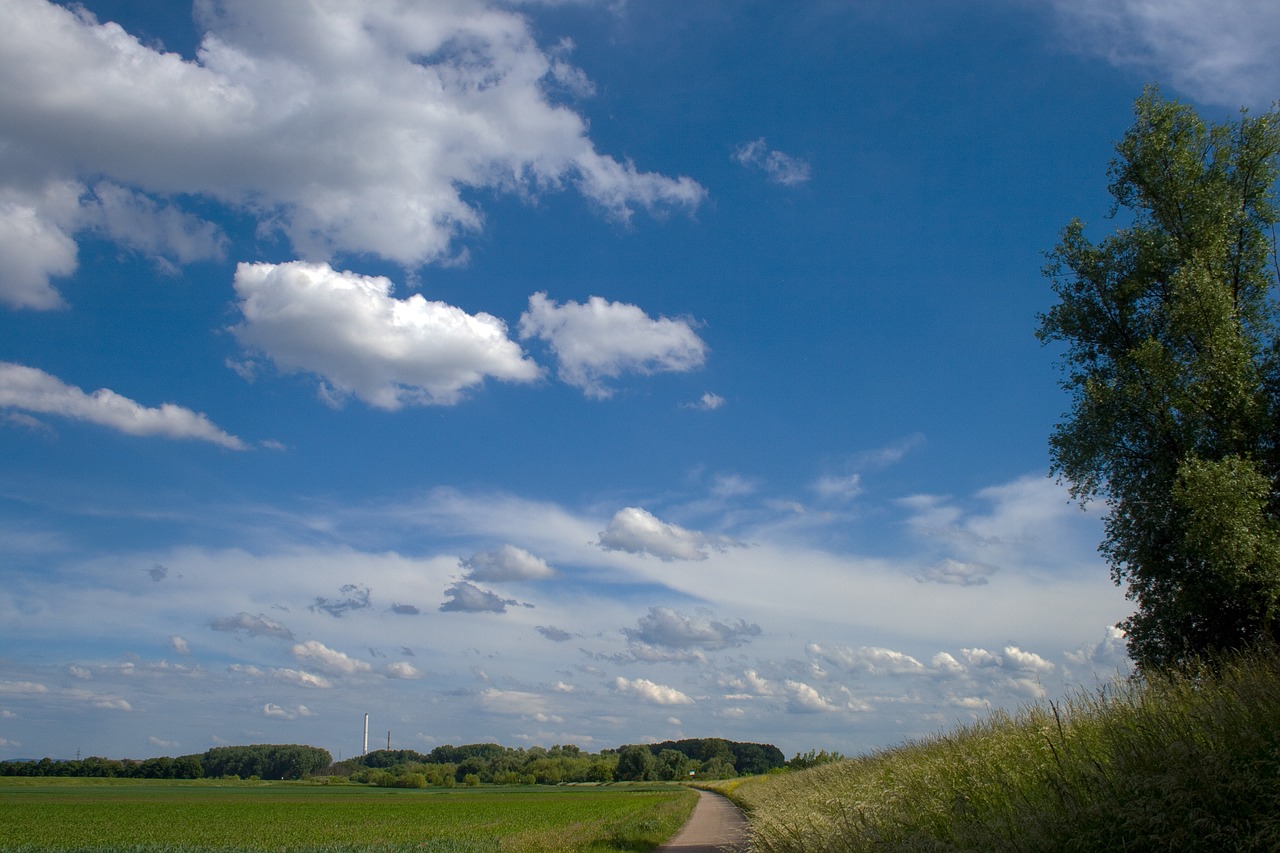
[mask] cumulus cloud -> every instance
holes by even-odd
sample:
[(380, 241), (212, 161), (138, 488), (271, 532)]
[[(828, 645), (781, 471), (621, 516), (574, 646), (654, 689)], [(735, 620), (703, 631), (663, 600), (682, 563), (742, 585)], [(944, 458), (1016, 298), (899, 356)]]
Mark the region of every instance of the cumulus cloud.
[(12, 307), (45, 310), (65, 307), (65, 301), (51, 282), (52, 278), (71, 275), (78, 268), (77, 245), (65, 227), (57, 222), (73, 219), (78, 196), (76, 185), (70, 182), (52, 182), (38, 192), (25, 192), (13, 187), (0, 187), (0, 280), (0, 301)]
[(484, 589), (466, 581), (457, 581), (445, 590), (446, 601), (440, 605), (439, 610), (447, 612), (482, 612), (505, 613), (507, 606), (522, 604), (517, 600), (504, 598), (489, 590)]
[(788, 700), (788, 710), (793, 713), (827, 713), (836, 711), (840, 708), (810, 685), (794, 680), (787, 680), (784, 682)]
[(410, 604), (393, 603), (390, 609), (392, 613), (399, 615), (419, 615), (421, 612), (417, 606)]
[(0, 408), (9, 408), (70, 418), (100, 425), (131, 435), (207, 441), (230, 449), (243, 450), (247, 447), (240, 439), (219, 429), (203, 414), (169, 403), (153, 408), (144, 406), (111, 390), (103, 388), (88, 394), (39, 369), (8, 362), (0, 362)]
[(321, 689), (329, 689), (334, 685), (330, 680), (320, 675), (302, 670), (287, 668), (277, 668), (270, 671), (270, 676), (285, 683), (298, 686)]
[(538, 338), (545, 342), (557, 358), (559, 379), (583, 390), (587, 396), (602, 399), (612, 396), (613, 390), (604, 383), (630, 371), (646, 375), (661, 372), (687, 372), (703, 367), (708, 349), (687, 319), (651, 318), (639, 307), (592, 296), (584, 305), (571, 300), (561, 305), (547, 298), (546, 293), (536, 293), (529, 298), (529, 309), (519, 318), (520, 339)]
[(1082, 52), (1098, 54), (1116, 66), (1137, 68), (1184, 91), (1198, 100), (1229, 106), (1269, 107), (1280, 88), (1280, 56), (1274, 48), (1280, 41), (1280, 5), (1243, 0), (1220, 0), (1211, 4), (1190, 0), (1053, 0), (1059, 18), (1069, 36)]
[(48, 693), (48, 688), (44, 685), (37, 682), (23, 681), (0, 681), (0, 694), (19, 695), (24, 695), (43, 694)]
[(810, 642), (806, 650), (813, 656), (848, 671), (855, 672), (862, 672), (873, 675), (900, 674), (922, 674), (926, 669), (923, 664), (912, 656), (886, 648), (865, 646), (854, 648), (835, 645), (822, 645)]
[(245, 612), (240, 612), (236, 616), (219, 618), (211, 621), (210, 626), (214, 631), (229, 632), (241, 631), (250, 636), (265, 636), (288, 640), (293, 640), (293, 634), (286, 626), (261, 614), (254, 616)]
[(186, 656), (191, 653), (190, 647), (188, 641), (184, 638), (178, 635), (171, 635), (169, 640), (170, 648), (177, 654)]
[(544, 560), (521, 548), (506, 544), (493, 551), (478, 553), (460, 563), (470, 579), (489, 582), (509, 582), (547, 579), (554, 576), (555, 572)]
[(85, 703), (95, 708), (106, 710), (129, 712), (133, 711), (132, 704), (122, 697), (116, 695), (95, 693), (91, 691), (76, 689), (66, 690), (65, 696), (73, 700)]
[(311, 373), (322, 379), (322, 392), (335, 402), (353, 394), (371, 406), (392, 411), (407, 405), (452, 405), (459, 401), (465, 391), (483, 383), (486, 378), (525, 382), (537, 379), (541, 371), (508, 336), (505, 322), (486, 313), (471, 315), (458, 308), (414, 294), (403, 300), (393, 297), (390, 279), (336, 271), (327, 264), (301, 262), (240, 264), (233, 279), (243, 320), (231, 330), (245, 348), (264, 354), (283, 373)]
[(394, 679), (404, 679), (409, 680), (421, 678), (421, 672), (411, 664), (407, 662), (395, 662), (385, 666), (382, 671), (386, 677)]
[(554, 642), (565, 642), (571, 639), (573, 635), (559, 628), (552, 626), (536, 626), (537, 632), (545, 638)]
[(725, 623), (703, 616), (690, 616), (666, 607), (651, 607), (647, 615), (640, 618), (636, 629), (624, 629), (624, 634), (632, 640), (643, 643), (677, 649), (719, 650), (742, 645), (761, 633), (761, 628), (755, 624), (749, 624), (740, 619), (736, 624)]
[(309, 717), (314, 715), (305, 705), (297, 705), (292, 708), (287, 708), (277, 704), (268, 702), (264, 704), (262, 711), (262, 715), (272, 718), (288, 720), (293, 720), (303, 717)]
[(694, 704), (694, 700), (682, 692), (672, 687), (661, 685), (646, 679), (629, 680), (620, 676), (615, 679), (614, 688), (620, 694), (634, 696), (649, 703), (661, 705), (677, 705)]
[[(566, 43), (545, 51), (537, 45), (524, 16), (480, 0), (410, 5), (389, 0), (281, 5), (248, 0), (217, 0), (195, 4), (203, 38), (194, 59), (152, 49), (114, 23), (100, 23), (87, 11), (40, 0), (9, 0), (0, 44), (0, 174), (35, 186), (100, 176), (127, 194), (106, 212), (116, 235), (148, 248), (158, 226), (175, 225), (206, 248), (217, 239), (138, 196), (205, 195), (255, 215), (287, 236), (298, 255), (320, 261), (342, 252), (375, 254), (409, 267), (453, 257), (456, 237), (480, 229), (483, 217), (464, 197), (480, 187), (528, 196), (572, 186), (608, 215), (626, 221), (637, 207), (656, 212), (697, 207), (706, 193), (695, 181), (649, 173), (596, 151), (583, 119), (554, 93), (590, 94), (590, 83), (568, 63)], [(24, 270), (4, 284), (6, 301), (34, 308), (56, 307), (62, 301), (47, 279), (74, 270), (73, 226), (34, 208), (0, 205), (0, 258), (26, 236), (36, 248)], [(138, 215), (152, 222), (140, 230)]]
[(1124, 632), (1119, 627), (1107, 627), (1103, 638), (1095, 643), (1085, 645), (1076, 650), (1065, 653), (1065, 657), (1069, 665), (1077, 667), (1090, 667), (1096, 671), (1109, 670), (1118, 674), (1126, 674), (1132, 670), (1133, 662), (1128, 656)]
[(606, 529), (599, 534), (598, 544), (601, 548), (611, 551), (620, 551), (640, 555), (649, 554), (665, 561), (684, 560), (706, 560), (710, 550), (722, 547), (720, 543), (702, 533), (685, 529), (677, 525), (661, 521), (646, 510), (636, 507), (628, 507), (616, 512)]
[(742, 166), (763, 171), (770, 182), (788, 186), (794, 186), (807, 182), (810, 177), (810, 166), (808, 162), (776, 150), (769, 149), (765, 139), (762, 137), (752, 141), (740, 144), (733, 149), (732, 156), (733, 160)]
[(343, 597), (335, 599), (330, 599), (323, 597), (316, 597), (314, 603), (308, 608), (314, 611), (321, 611), (335, 617), (341, 617), (352, 612), (366, 609), (372, 606), (370, 600), (371, 590), (366, 586), (351, 584), (344, 584), (339, 590)]
[(331, 674), (338, 675), (349, 675), (371, 671), (371, 665), (366, 662), (354, 659), (342, 652), (330, 648), (315, 640), (309, 640), (303, 643), (295, 644), (291, 649), (291, 654), (303, 663), (310, 663)]

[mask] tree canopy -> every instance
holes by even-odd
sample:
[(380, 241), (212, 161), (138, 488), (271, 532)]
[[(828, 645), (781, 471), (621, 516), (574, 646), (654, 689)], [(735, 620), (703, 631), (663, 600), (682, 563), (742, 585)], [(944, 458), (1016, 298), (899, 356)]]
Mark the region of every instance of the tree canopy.
[(1135, 102), (1135, 122), (1120, 142), (1109, 172), (1112, 216), (1121, 227), (1095, 244), (1078, 219), (1066, 226), (1045, 270), (1059, 301), (1040, 317), (1040, 340), (1064, 345), (1063, 382), (1073, 404), (1050, 438), (1053, 472), (1067, 481), (1079, 501), (1105, 497), (1108, 508), (1101, 551), (1108, 558), (1115, 583), (1126, 585), (1137, 612), (1122, 622), (1131, 655), (1140, 668), (1163, 667), (1276, 638), (1280, 585), (1280, 352), (1276, 319), (1275, 187), (1280, 149), (1280, 117), (1275, 111), (1210, 126), (1189, 106), (1164, 98), (1153, 85)]

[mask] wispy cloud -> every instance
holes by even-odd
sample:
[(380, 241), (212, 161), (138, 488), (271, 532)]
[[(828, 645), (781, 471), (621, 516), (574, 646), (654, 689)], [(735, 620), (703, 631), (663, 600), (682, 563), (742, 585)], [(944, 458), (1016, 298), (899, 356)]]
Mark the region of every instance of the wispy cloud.
[(1203, 102), (1235, 107), (1268, 108), (1280, 90), (1280, 55), (1274, 47), (1280, 42), (1280, 5), (1252, 0), (1218, 0), (1212, 4), (1191, 0), (1054, 0), (1054, 7), (1068, 37), (1081, 52), (1098, 55), (1117, 66), (1135, 68)]
[(204, 415), (171, 403), (149, 408), (104, 387), (89, 394), (39, 369), (8, 362), (0, 362), (0, 408), (12, 408), (43, 414), (50, 414), (100, 425), (131, 435), (207, 441), (233, 450), (244, 450), (248, 447), (242, 440), (219, 429)]
[(742, 143), (732, 150), (732, 159), (742, 166), (763, 171), (770, 182), (788, 186), (795, 186), (807, 182), (810, 178), (810, 166), (808, 162), (777, 150), (769, 149), (765, 139), (761, 137), (753, 141)]

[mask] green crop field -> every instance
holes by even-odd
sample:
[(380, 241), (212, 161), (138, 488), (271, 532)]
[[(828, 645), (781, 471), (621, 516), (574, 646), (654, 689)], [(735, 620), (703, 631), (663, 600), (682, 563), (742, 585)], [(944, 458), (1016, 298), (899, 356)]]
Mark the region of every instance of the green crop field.
[(0, 850), (33, 853), (48, 851), (166, 853), (193, 851), (319, 851), (323, 853), (353, 853), (357, 851), (427, 851), (431, 853), (488, 853), (492, 851), (647, 851), (675, 833), (691, 813), (697, 795), (681, 787), (629, 785), (405, 790), (346, 785), (325, 786), (303, 783), (1, 778), (0, 789)]

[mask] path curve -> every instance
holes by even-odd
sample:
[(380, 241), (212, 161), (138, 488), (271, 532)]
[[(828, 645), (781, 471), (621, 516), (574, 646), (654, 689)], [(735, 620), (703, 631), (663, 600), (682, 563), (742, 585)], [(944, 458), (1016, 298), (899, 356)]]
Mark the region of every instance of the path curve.
[(725, 797), (708, 791), (698, 790), (699, 799), (689, 820), (671, 841), (657, 849), (656, 853), (744, 853), (748, 850), (749, 828), (743, 812)]

